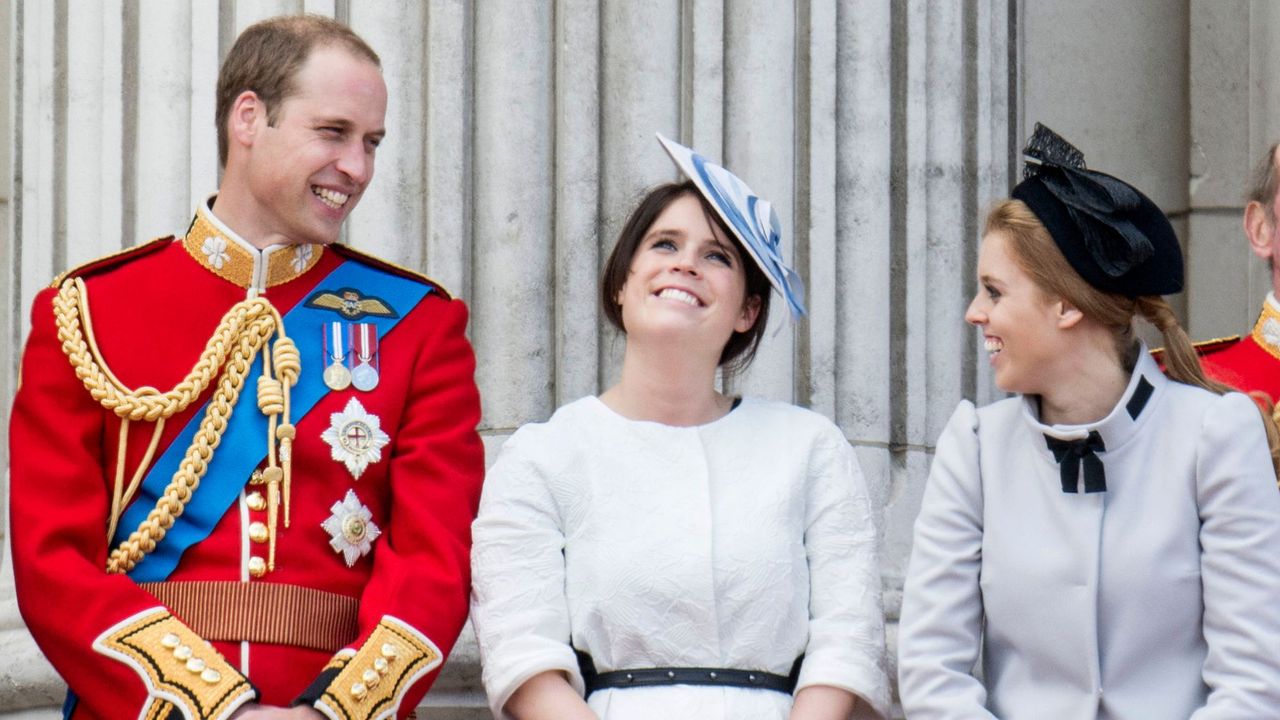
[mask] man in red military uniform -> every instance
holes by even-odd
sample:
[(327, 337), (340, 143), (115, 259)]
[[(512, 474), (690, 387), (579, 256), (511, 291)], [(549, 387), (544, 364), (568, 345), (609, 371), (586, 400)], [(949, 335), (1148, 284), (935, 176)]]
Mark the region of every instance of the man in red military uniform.
[(1277, 162), (1278, 145), (1273, 145), (1259, 164), (1252, 177), (1244, 218), (1244, 229), (1254, 253), (1269, 262), (1273, 288), (1264, 301), (1261, 313), (1250, 334), (1242, 338), (1231, 338), (1198, 345), (1203, 367), (1208, 376), (1273, 403), (1280, 401), (1280, 304), (1276, 289), (1280, 287), (1280, 270), (1275, 263), (1280, 251), (1280, 225), (1277, 221), (1277, 194), (1280, 190)]
[(470, 532), (484, 470), (473, 354), (464, 335), (466, 308), (429, 280), (335, 244), (342, 223), (372, 178), (375, 149), (382, 135), (387, 95), (376, 54), (350, 30), (327, 19), (291, 16), (247, 28), (230, 52), (219, 75), (217, 122), (224, 178), (218, 195), (199, 207), (185, 237), (161, 239), (73, 270), (36, 297), (11, 424), (11, 535), (19, 606), (36, 641), (71, 688), (65, 712), (74, 718), (378, 718), (410, 715), (454, 643), (467, 615)]

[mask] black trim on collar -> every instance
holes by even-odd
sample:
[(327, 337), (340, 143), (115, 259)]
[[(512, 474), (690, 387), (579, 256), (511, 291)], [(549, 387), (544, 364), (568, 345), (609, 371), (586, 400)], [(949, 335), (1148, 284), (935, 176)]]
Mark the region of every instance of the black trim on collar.
[(1126, 409), (1132, 419), (1136, 420), (1146, 405), (1155, 388), (1144, 376), (1140, 376), (1136, 389), (1126, 405)]

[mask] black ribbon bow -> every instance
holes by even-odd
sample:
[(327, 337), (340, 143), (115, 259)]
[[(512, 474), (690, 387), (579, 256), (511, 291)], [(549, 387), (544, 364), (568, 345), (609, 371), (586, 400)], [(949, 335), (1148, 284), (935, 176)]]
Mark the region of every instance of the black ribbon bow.
[(1078, 481), (1082, 461), (1084, 469), (1085, 493), (1106, 492), (1105, 470), (1101, 460), (1095, 453), (1105, 451), (1105, 444), (1097, 431), (1090, 431), (1088, 437), (1077, 440), (1062, 440), (1046, 435), (1046, 442), (1055, 459), (1060, 465), (1060, 476), (1063, 493), (1078, 493)]

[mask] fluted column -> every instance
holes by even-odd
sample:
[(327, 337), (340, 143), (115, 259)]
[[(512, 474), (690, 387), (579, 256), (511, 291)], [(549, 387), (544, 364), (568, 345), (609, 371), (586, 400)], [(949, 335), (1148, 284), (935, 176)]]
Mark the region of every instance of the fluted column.
[[(1016, 0), (977, 0), (971, 3), (814, 0), (432, 0), (189, 0), (0, 0), (16, 47), (0, 76), (13, 83), (13, 124), (5, 134), (13, 154), (0, 189), (0, 211), (10, 217), (0, 250), (15, 271), (0, 278), (10, 299), (4, 319), (10, 340), (0, 380), (6, 410), (31, 296), (62, 268), (184, 227), (196, 202), (217, 186), (213, 114), (216, 67), (241, 28), (281, 12), (318, 12), (347, 22), (380, 53), (389, 91), (386, 139), (379, 150), (375, 178), (344, 232), (346, 241), (431, 275), (470, 305), (489, 461), (514, 429), (616, 381), (624, 340), (603, 321), (597, 300), (600, 268), (625, 218), (647, 188), (678, 176), (653, 133), (679, 139), (735, 171), (779, 210), (785, 252), (807, 278), (809, 317), (793, 325), (780, 299), (754, 367), (729, 389), (804, 404), (836, 420), (856, 449), (872, 491), (883, 540), (882, 576), (892, 639), (911, 534), (936, 435), (960, 397), (994, 397), (975, 334), (960, 318), (971, 291), (979, 208), (1008, 190), (1017, 101), (1011, 84)], [(61, 685), (34, 648), (13, 608), (12, 590), (0, 584), (0, 646), (13, 661), (0, 671), (0, 712), (55, 704)], [(452, 717), (488, 717), (478, 686), (478, 655), (469, 629), (425, 704)]]
[[(1020, 143), (1038, 120), (1048, 125), (1081, 148), (1090, 167), (1122, 177), (1146, 193), (1169, 217), (1180, 238), (1187, 239), (1189, 156), (1188, 75), (1189, 0), (1156, 0), (1132, 5), (1119, 13), (1106, 0), (1085, 0), (1068, 4), (1025, 2), (1023, 54), (1024, 119)], [(1176, 310), (1184, 312), (1193, 291), (1171, 298)], [(1197, 262), (1194, 253), (1188, 256), (1189, 266)]]
[(1189, 166), (1190, 212), (1186, 242), (1189, 265), (1188, 300), (1188, 328), (1193, 339), (1207, 339), (1249, 332), (1272, 281), (1267, 263), (1253, 255), (1243, 231), (1244, 196), (1254, 168), (1272, 144), (1280, 140), (1280, 93), (1275, 86), (1274, 63), (1280, 59), (1274, 46), (1280, 39), (1275, 23), (1280, 20), (1280, 11), (1270, 2), (1244, 0), (1228, 3), (1193, 0), (1190, 4), (1190, 125)]

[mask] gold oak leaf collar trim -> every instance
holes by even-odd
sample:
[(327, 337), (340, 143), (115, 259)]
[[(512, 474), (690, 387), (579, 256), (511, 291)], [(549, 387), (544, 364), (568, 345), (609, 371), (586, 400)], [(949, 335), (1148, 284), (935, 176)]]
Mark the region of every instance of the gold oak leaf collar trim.
[(311, 269), (320, 259), (323, 253), (323, 246), (310, 244), (292, 245), (276, 245), (260, 250), (240, 237), (224, 224), (209, 210), (212, 198), (208, 202), (200, 204), (182, 245), (192, 258), (211, 272), (241, 287), (259, 291), (290, 281)]
[(1258, 345), (1275, 358), (1280, 359), (1280, 311), (1277, 307), (1277, 301), (1273, 293), (1268, 293), (1259, 317), (1252, 331), (1252, 337)]

